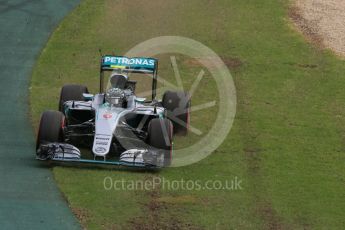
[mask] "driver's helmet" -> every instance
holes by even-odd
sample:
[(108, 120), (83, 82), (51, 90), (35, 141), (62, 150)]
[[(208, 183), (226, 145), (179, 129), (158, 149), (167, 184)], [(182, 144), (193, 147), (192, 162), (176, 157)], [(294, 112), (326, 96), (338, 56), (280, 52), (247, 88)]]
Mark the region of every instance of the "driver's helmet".
[(107, 93), (106, 91), (105, 97), (106, 101), (113, 106), (120, 107), (124, 107), (126, 98), (125, 96), (124, 89), (125, 89), (128, 77), (127, 76), (122, 74), (114, 73), (110, 78)]
[(122, 74), (118, 74), (117, 73), (113, 74), (110, 78), (110, 83), (109, 81), (111, 88), (118, 88), (124, 90), (126, 86), (128, 80), (128, 76)]

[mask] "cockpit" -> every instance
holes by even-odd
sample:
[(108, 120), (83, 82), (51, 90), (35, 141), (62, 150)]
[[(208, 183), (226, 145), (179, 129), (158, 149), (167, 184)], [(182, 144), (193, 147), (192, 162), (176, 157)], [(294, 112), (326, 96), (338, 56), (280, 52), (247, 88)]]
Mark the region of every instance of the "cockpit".
[(129, 80), (127, 75), (121, 74), (117, 74), (117, 73), (110, 76), (109, 80), (105, 94), (105, 99), (111, 106), (126, 108), (127, 106), (128, 99), (129, 97), (134, 95), (135, 91), (135, 89), (136, 81), (133, 81)]

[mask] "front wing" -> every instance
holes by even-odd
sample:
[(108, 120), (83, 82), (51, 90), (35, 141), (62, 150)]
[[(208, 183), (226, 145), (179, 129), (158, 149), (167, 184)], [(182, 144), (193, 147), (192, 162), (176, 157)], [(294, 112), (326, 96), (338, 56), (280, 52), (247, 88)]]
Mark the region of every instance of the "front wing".
[(106, 165), (121, 166), (133, 167), (146, 168), (160, 168), (164, 166), (164, 154), (158, 150), (154, 149), (130, 149), (122, 152), (118, 161), (110, 161), (105, 158), (103, 160), (89, 159), (82, 159), (81, 156), (80, 150), (74, 146), (70, 144), (62, 143), (49, 143), (41, 145), (37, 151), (37, 155), (36, 159), (44, 161), (65, 162), (69, 163), (90, 164)]

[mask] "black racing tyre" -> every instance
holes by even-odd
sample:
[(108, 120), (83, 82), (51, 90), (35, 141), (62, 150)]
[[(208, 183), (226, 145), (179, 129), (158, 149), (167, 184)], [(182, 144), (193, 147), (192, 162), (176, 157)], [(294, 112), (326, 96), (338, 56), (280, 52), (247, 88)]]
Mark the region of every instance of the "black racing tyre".
[(49, 110), (50, 111), (45, 111), (41, 116), (38, 133), (36, 143), (36, 149), (38, 149), (42, 143), (43, 144), (53, 142), (63, 142), (64, 137), (63, 133), (63, 129), (65, 122), (65, 116), (61, 113), (62, 112)]
[(80, 101), (84, 101), (83, 93), (88, 93), (88, 90), (86, 86), (80, 85), (68, 84), (70, 85), (64, 85), (61, 90), (60, 95), (59, 106), (59, 110), (60, 112), (64, 112), (63, 110), (63, 106), (66, 101), (72, 101), (70, 100)]
[(167, 109), (167, 117), (173, 122), (174, 128), (174, 134), (188, 135), (187, 134), (189, 129), (190, 121), (190, 112), (191, 102), (190, 95), (186, 92), (180, 92), (168, 91), (164, 93), (162, 100), (162, 106)]
[(150, 146), (156, 149), (162, 150), (164, 153), (164, 166), (168, 166), (171, 164), (172, 158), (172, 148), (173, 130), (173, 126), (172, 122), (168, 119), (154, 118), (149, 122), (148, 129), (148, 139), (147, 141)]

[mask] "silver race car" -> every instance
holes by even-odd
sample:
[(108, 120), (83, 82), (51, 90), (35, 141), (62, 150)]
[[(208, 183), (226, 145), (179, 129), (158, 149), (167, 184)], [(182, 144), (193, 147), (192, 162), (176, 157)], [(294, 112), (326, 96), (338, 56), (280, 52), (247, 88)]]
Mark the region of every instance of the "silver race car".
[[(185, 92), (166, 91), (161, 101), (156, 98), (158, 59), (138, 57), (132, 58), (120, 56), (104, 55), (101, 60), (100, 73), (100, 92), (94, 95), (89, 93), (87, 87), (80, 85), (64, 85), (61, 90), (59, 105), (59, 111), (46, 111), (41, 115), (36, 147), (37, 159), (42, 160), (75, 163), (89, 163), (158, 168), (168, 166), (172, 163), (173, 134), (187, 135), (190, 121), (190, 110), (191, 102), (189, 94)], [(142, 90), (139, 94), (150, 93), (150, 100), (136, 94), (141, 84), (150, 89)]]

